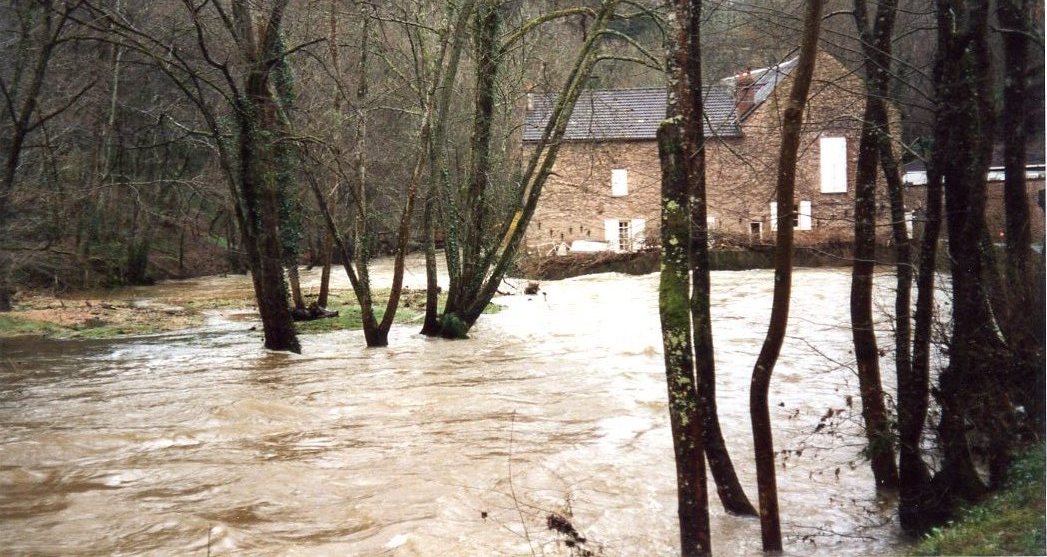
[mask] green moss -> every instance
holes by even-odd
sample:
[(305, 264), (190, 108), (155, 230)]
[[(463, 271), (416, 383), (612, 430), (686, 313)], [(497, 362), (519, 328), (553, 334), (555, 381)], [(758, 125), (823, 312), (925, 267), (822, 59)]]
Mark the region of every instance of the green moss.
[(460, 339), (467, 338), (468, 327), (463, 321), (453, 314), (443, 314), (440, 322), (441, 324), (442, 336), (449, 338), (456, 338)]
[(987, 500), (964, 511), (958, 520), (944, 527), (933, 529), (915, 549), (912, 555), (1045, 555), (1045, 537), (1045, 445), (1038, 445), (1016, 460), (1009, 473), (1006, 487)]
[(136, 335), (156, 333), (166, 330), (161, 322), (150, 322), (111, 324), (101, 320), (90, 320), (85, 323), (66, 326), (47, 322), (28, 319), (14, 315), (0, 315), (0, 337), (29, 336), (41, 336), (64, 339), (73, 338), (111, 338), (123, 335)]
[(496, 314), (502, 311), (502, 306), (494, 303), (489, 303), (485, 308), (482, 313), (485, 314)]

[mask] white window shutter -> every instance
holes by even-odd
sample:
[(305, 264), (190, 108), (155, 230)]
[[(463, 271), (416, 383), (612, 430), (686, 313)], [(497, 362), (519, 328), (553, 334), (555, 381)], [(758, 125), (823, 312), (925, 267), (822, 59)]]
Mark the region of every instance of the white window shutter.
[(645, 232), (645, 219), (632, 219), (630, 224), (631, 242), (632, 250), (639, 250), (644, 248), (646, 239)]
[(778, 221), (777, 202), (770, 202), (770, 228), (772, 232), (777, 230)]
[(611, 190), (611, 195), (615, 197), (620, 197), (628, 195), (628, 173), (627, 169), (621, 168), (612, 169)]
[(846, 137), (822, 137), (819, 141), (821, 193), (845, 193), (847, 189), (847, 150)]
[(618, 252), (619, 250), (619, 221), (616, 219), (604, 219), (605, 235), (605, 239), (609, 244), (611, 251)]
[(799, 212), (797, 224), (797, 230), (812, 230), (812, 210), (811, 201), (800, 201), (799, 206)]
[(906, 211), (904, 214), (905, 224), (907, 236), (908, 240), (913, 238), (913, 225), (914, 215), (913, 211)]

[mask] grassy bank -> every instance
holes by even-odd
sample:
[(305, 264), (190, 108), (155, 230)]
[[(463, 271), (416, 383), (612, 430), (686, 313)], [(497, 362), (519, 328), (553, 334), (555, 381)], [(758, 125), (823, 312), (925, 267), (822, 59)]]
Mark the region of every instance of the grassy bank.
[[(42, 295), (30, 295), (16, 301), (15, 311), (0, 315), (0, 337), (27, 336), (40, 336), (54, 338), (107, 338), (182, 330), (202, 325), (204, 311), (228, 312), (254, 309), (253, 293), (245, 289), (237, 292), (205, 293), (190, 291), (187, 295), (150, 299), (148, 304), (120, 298), (125, 294), (118, 290), (110, 292), (96, 292), (92, 298), (58, 298)], [(362, 330), (361, 310), (351, 292), (341, 292), (332, 296), (329, 309), (340, 312), (338, 317), (296, 323), (299, 334), (310, 334), (341, 330)], [(424, 315), (425, 291), (404, 289), (395, 322), (401, 324), (420, 323)], [(375, 292), (375, 308), (378, 320), (382, 319), (389, 292), (386, 288)], [(493, 313), (499, 308), (492, 303), (484, 313)], [(441, 294), (440, 305), (446, 301), (446, 294)]]
[(984, 502), (965, 510), (958, 520), (944, 527), (934, 529), (914, 551), (912, 555), (1045, 555), (1045, 464), (1045, 445), (1037, 445), (1017, 459), (1010, 470), (1005, 488)]

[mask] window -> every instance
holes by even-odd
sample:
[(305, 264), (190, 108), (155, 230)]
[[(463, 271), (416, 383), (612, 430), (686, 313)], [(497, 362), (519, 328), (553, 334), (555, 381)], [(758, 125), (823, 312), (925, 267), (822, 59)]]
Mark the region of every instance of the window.
[(798, 207), (794, 208), (795, 213), (794, 216), (794, 225), (797, 230), (812, 230), (812, 209), (810, 201), (800, 201)]
[(646, 243), (645, 224), (645, 219), (633, 219), (630, 221), (631, 231), (631, 250), (639, 250), (644, 248)]
[(619, 252), (638, 250), (645, 247), (645, 219), (605, 219), (605, 234), (604, 238), (612, 251)]
[(620, 220), (618, 223), (618, 250), (615, 251), (629, 251), (631, 247), (630, 221), (626, 220)]
[(749, 223), (750, 229), (750, 236), (752, 240), (758, 240), (762, 239), (762, 223), (754, 221)]
[(913, 238), (913, 233), (914, 211), (905, 211), (904, 216), (905, 224), (907, 236), (908, 240)]
[(820, 163), (820, 175), (821, 193), (845, 193), (847, 189), (847, 150), (846, 137), (822, 137), (819, 141)]
[[(799, 204), (793, 204), (792, 216), (794, 230), (812, 230), (812, 207), (810, 201), (800, 201)], [(777, 230), (778, 215), (776, 202), (770, 202), (770, 224), (772, 232)]]
[(628, 195), (628, 173), (627, 169), (621, 168), (616, 169), (612, 169), (611, 184), (611, 195), (614, 197), (622, 197)]

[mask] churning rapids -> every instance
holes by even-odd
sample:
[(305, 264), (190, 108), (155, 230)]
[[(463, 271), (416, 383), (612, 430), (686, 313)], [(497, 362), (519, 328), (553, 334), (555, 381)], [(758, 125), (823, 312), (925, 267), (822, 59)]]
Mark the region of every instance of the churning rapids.
[[(266, 352), (249, 316), (214, 312), (202, 328), (184, 332), (101, 341), (0, 340), (0, 552), (9, 555), (445, 555), (449, 556), (566, 555), (571, 552), (545, 524), (549, 512), (565, 513), (597, 555), (670, 555), (677, 547), (675, 481), (657, 311), (657, 277), (605, 274), (544, 283), (538, 296), (510, 295), (496, 299), (503, 311), (482, 317), (468, 341), (426, 340), (413, 325), (394, 328), (389, 349), (366, 349), (359, 331), (303, 336), (303, 356)], [(857, 381), (851, 369), (847, 270), (798, 270), (787, 342), (772, 381), (771, 402), (778, 459), (780, 498), (787, 555), (893, 554), (906, 550), (893, 519), (893, 502), (876, 496), (868, 467), (859, 454)], [(756, 498), (748, 408), (749, 376), (767, 326), (773, 277), (769, 270), (713, 273), (719, 405), (725, 436), (750, 497)], [(718, 555), (759, 555), (759, 521), (725, 516), (712, 492), (713, 552)], [(144, 297), (168, 289), (248, 289), (245, 277), (214, 277), (160, 285), (127, 294)], [(814, 432), (831, 408), (834, 424)], [(877, 296), (889, 307), (886, 277)], [(883, 360), (885, 380), (894, 375), (889, 356)], [(407, 281), (417, 288), (425, 279), (415, 272)], [(389, 284), (379, 271), (374, 284)], [(891, 345), (886, 330), (879, 342)]]

